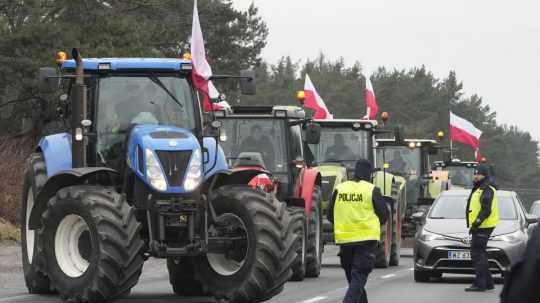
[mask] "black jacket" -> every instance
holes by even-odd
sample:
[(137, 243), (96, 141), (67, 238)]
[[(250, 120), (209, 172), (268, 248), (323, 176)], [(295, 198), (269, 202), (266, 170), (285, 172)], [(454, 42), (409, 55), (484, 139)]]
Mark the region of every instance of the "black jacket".
[[(467, 202), (466, 212), (467, 227), (475, 229), (479, 227), (483, 221), (489, 217), (491, 213), (492, 203), (494, 196), (494, 192), (490, 186), (496, 187), (491, 183), (491, 178), (485, 178), (482, 182), (476, 185), (475, 183)], [(480, 203), (481, 203), (481, 209), (475, 221), (470, 223), (468, 214), (472, 196), (477, 189), (483, 190)]]
[(517, 302), (522, 303), (536, 303), (540, 302), (540, 292), (538, 288), (540, 284), (540, 223), (534, 228), (527, 246), (524, 260), (513, 266), (509, 275), (505, 277), (505, 284), (501, 296), (501, 303), (513, 303)]

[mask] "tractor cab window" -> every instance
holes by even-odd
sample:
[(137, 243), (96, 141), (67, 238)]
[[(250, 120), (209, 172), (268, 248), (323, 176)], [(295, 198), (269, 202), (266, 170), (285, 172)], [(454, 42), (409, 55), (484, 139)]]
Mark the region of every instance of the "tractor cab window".
[(136, 76), (115, 76), (100, 78), (98, 87), (96, 127), (97, 131), (97, 149), (98, 155), (102, 162), (114, 165), (116, 163), (108, 163), (122, 158), (124, 151), (124, 143), (127, 133), (131, 127), (137, 124), (155, 124), (172, 125), (188, 129), (195, 129), (195, 117), (192, 91), (188, 81), (184, 78), (172, 76), (138, 75)]
[(222, 120), (224, 129), (227, 135), (227, 140), (221, 144), (227, 158), (230, 167), (249, 166), (255, 166), (262, 167), (273, 173), (287, 173), (287, 159), (285, 142), (287, 142), (285, 135), (284, 120), (263, 119), (247, 118), (245, 119), (226, 119)]
[(322, 163), (340, 163), (344, 165), (349, 169), (353, 169), (357, 160), (362, 159), (370, 159), (369, 153), (370, 147), (370, 135), (368, 131), (364, 130), (355, 131), (347, 127), (337, 127), (333, 128), (323, 127), (321, 131), (320, 143), (316, 145), (309, 145), (314, 154), (316, 162), (320, 165)]
[(462, 186), (471, 186), (473, 183), (474, 172), (474, 168), (472, 167), (460, 166), (448, 166), (447, 168), (450, 180), (453, 185)]
[[(409, 181), (418, 179), (421, 172), (422, 163), (421, 162), (421, 151), (417, 148), (413, 149), (403, 146), (386, 146), (386, 147), (378, 149), (377, 162), (377, 167), (383, 167), (383, 161), (389, 164), (388, 172), (405, 177)], [(384, 153), (384, 161), (383, 158), (383, 151)]]

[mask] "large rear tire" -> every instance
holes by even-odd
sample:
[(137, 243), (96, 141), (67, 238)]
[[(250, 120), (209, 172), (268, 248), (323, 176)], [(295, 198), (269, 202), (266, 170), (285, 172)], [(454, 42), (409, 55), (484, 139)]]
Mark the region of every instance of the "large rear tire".
[(391, 266), (399, 266), (400, 260), (401, 236), (401, 207), (398, 201), (397, 205), (397, 209), (393, 215), (392, 233), (392, 237), (391, 252), (389, 264)]
[(306, 264), (306, 277), (319, 277), (322, 264), (322, 257), (324, 245), (323, 232), (322, 200), (322, 192), (320, 186), (316, 185), (314, 188), (312, 196), (312, 205), (311, 214), (309, 218), (307, 247)]
[(307, 234), (307, 221), (305, 213), (305, 209), (300, 207), (288, 207), (289, 214), (291, 218), (291, 226), (293, 230), (302, 241), (297, 241), (297, 246), (296, 251), (297, 255), (295, 260), (292, 266), (292, 272), (291, 281), (300, 281), (304, 280), (305, 275), (306, 271), (306, 266)]
[(291, 222), (285, 204), (278, 201), (274, 196), (244, 185), (229, 185), (218, 188), (210, 196), (210, 200), (215, 210), (217, 217), (217, 223), (209, 228), (210, 237), (235, 237), (234, 249), (225, 253), (209, 253), (200, 257), (195, 264), (195, 274), (206, 292), (213, 295), (219, 302), (223, 301), (236, 303), (257, 302), (269, 299), (282, 291), (284, 283), (292, 276), (291, 266), (295, 259), (298, 238), (291, 227)]
[(181, 258), (167, 258), (167, 267), (169, 274), (169, 280), (174, 292), (178, 295), (183, 296), (201, 296), (205, 295), (203, 288), (200, 282), (195, 279), (194, 266), (195, 259), (191, 257), (185, 257)]
[(385, 225), (381, 226), (382, 230), (381, 231), (381, 237), (382, 241), (379, 245), (376, 256), (376, 260), (375, 267), (380, 268), (386, 268), (390, 265), (392, 237), (392, 221), (393, 214), (391, 209), (389, 205), (387, 204), (389, 211), (389, 216), (387, 221)]
[(21, 232), (22, 260), (24, 276), (29, 293), (36, 294), (48, 294), (53, 292), (50, 286), (50, 282), (45, 272), (46, 265), (43, 256), (43, 250), (41, 238), (41, 234), (39, 230), (29, 230), (28, 227), (30, 215), (37, 195), (47, 180), (46, 166), (41, 153), (35, 153), (30, 155), (26, 163), (22, 202), (21, 207)]
[(60, 190), (49, 202), (47, 209), (42, 217), (45, 253), (47, 258), (49, 275), (52, 284), (59, 292), (62, 299), (68, 302), (82, 302), (89, 303), (106, 302), (126, 294), (137, 283), (142, 270), (143, 262), (142, 248), (144, 244), (140, 236), (141, 225), (136, 219), (135, 211), (126, 201), (124, 196), (117, 193), (114, 189), (94, 186), (72, 186)]

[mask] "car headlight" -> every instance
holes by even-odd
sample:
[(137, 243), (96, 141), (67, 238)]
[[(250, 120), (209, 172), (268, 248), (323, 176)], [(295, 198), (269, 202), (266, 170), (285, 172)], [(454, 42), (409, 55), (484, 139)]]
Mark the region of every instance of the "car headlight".
[(442, 240), (446, 239), (444, 236), (434, 233), (428, 231), (424, 229), (421, 232), (419, 239), (424, 242), (427, 242), (437, 240)]
[(186, 175), (184, 183), (184, 189), (187, 191), (191, 191), (197, 188), (200, 184), (202, 180), (202, 157), (200, 149), (196, 149), (193, 154), (190, 162), (188, 166)]
[(518, 230), (518, 231), (512, 233), (495, 236), (491, 237), (490, 240), (491, 241), (501, 241), (511, 243), (517, 243), (523, 240), (523, 234), (522, 232)]
[(145, 152), (146, 166), (146, 175), (148, 180), (152, 186), (156, 189), (160, 191), (165, 191), (167, 188), (167, 183), (165, 177), (158, 160), (156, 156), (152, 150), (146, 148)]

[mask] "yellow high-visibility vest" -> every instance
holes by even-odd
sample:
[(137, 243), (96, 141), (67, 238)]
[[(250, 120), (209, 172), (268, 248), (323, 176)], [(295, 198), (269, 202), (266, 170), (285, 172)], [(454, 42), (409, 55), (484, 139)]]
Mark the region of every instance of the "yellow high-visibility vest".
[(334, 232), (336, 244), (343, 244), (363, 241), (374, 240), (379, 241), (381, 236), (380, 225), (380, 221), (374, 210), (372, 197), (372, 193), (375, 186), (369, 182), (363, 181), (356, 182), (352, 181), (348, 181), (340, 184), (336, 188), (337, 194), (334, 207)]
[[(479, 188), (472, 194), (469, 206), (467, 210), (469, 226), (472, 226), (473, 222), (476, 220), (481, 209), (481, 199), (483, 190)], [(499, 211), (496, 190), (494, 187), (490, 187), (494, 192), (490, 216), (484, 220), (479, 227), (482, 228), (490, 228), (494, 227), (498, 224), (500, 220), (499, 215)]]

